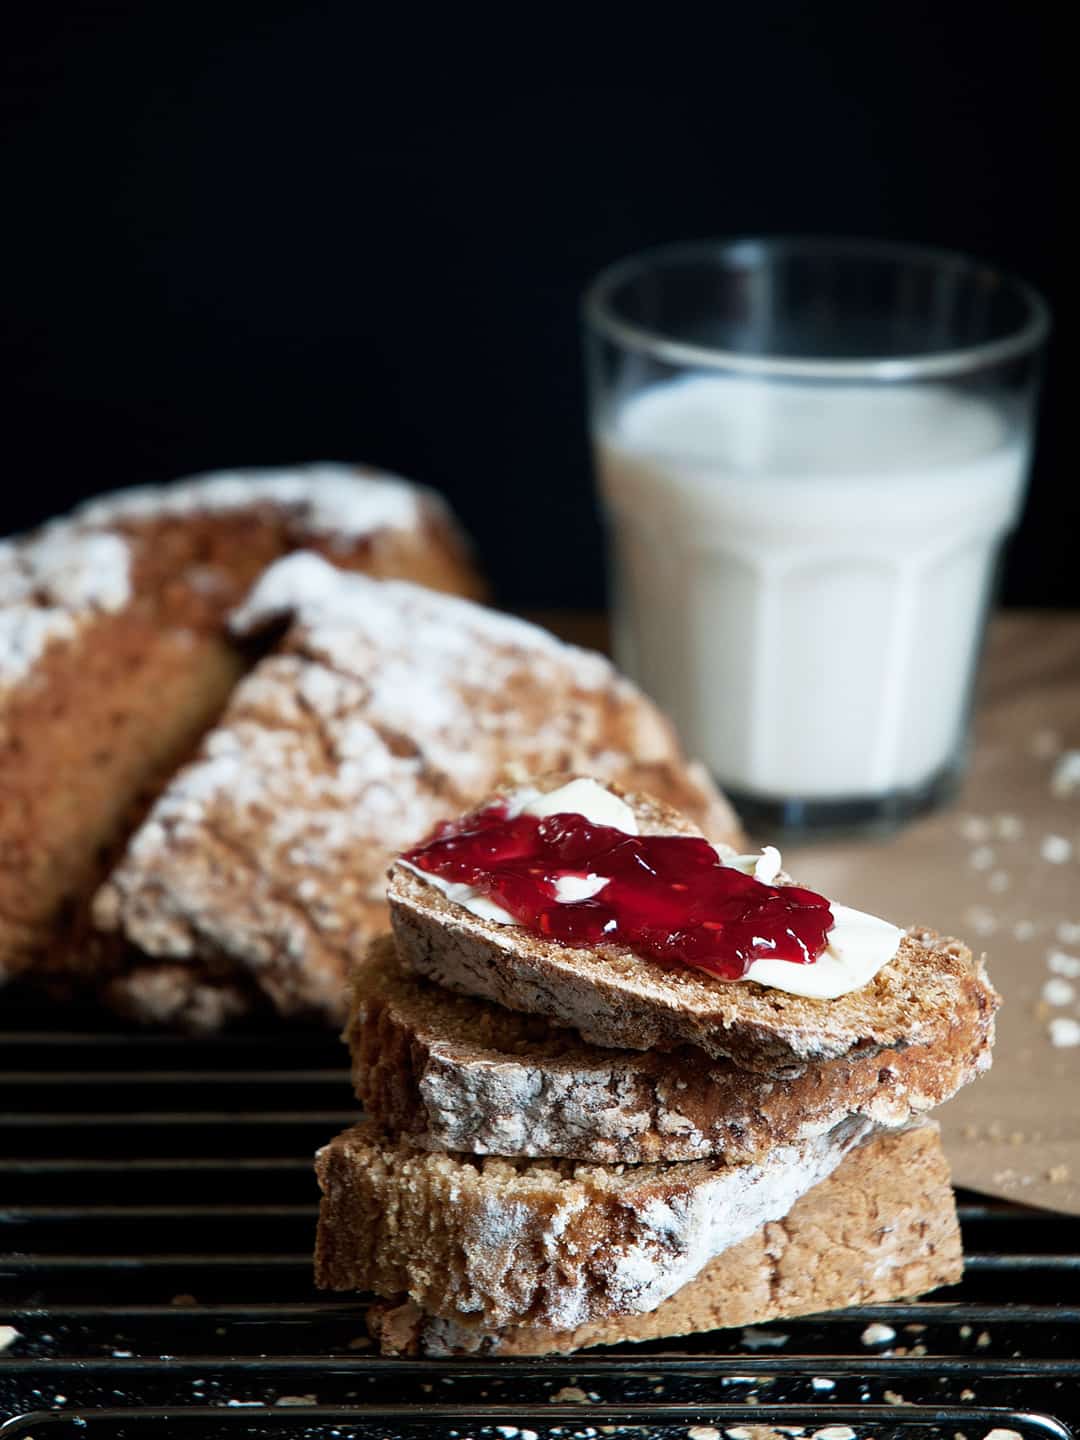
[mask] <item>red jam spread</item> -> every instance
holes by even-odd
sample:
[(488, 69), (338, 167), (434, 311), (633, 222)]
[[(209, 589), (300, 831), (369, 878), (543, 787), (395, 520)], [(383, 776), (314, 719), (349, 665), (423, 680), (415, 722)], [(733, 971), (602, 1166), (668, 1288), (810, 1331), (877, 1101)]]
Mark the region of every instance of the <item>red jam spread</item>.
[[(469, 886), (513, 915), (515, 922), (543, 937), (580, 947), (613, 942), (661, 963), (689, 965), (726, 979), (740, 979), (757, 959), (778, 959), (803, 964), (813, 963), (822, 953), (834, 918), (825, 897), (798, 886), (770, 886), (720, 862), (714, 849), (703, 839), (681, 836), (633, 836), (568, 812), (541, 818), (523, 814), (510, 819), (505, 804), (496, 803), (439, 827), (431, 838), (402, 857), (418, 869)], [(556, 887), (559, 878), (604, 876), (608, 883), (591, 898), (560, 903)]]

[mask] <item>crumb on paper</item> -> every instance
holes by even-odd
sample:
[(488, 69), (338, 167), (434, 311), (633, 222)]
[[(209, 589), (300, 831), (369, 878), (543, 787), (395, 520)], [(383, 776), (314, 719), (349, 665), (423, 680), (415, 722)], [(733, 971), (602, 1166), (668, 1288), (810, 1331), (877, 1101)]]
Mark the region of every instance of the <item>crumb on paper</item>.
[(1055, 931), (1057, 939), (1064, 945), (1080, 943), (1080, 922), (1062, 921), (1057, 926)]
[(548, 1397), (548, 1403), (589, 1403), (588, 1396), (579, 1386), (565, 1386)]
[(1071, 982), (1059, 976), (1054, 976), (1045, 982), (1042, 991), (1042, 997), (1050, 1006), (1061, 1006), (1071, 1004), (1076, 998), (1076, 988)]
[(2, 1325), (0, 1328), (0, 1352), (7, 1350), (20, 1336), (20, 1331), (9, 1325)]
[(1043, 859), (1049, 863), (1056, 864), (1065, 864), (1072, 858), (1073, 849), (1071, 841), (1065, 837), (1057, 834), (1049, 834), (1043, 837), (1040, 847), (1040, 853)]
[[(962, 1128), (962, 1137), (968, 1140), (974, 1140), (978, 1138), (979, 1131), (977, 1126), (971, 1123), (966, 1123)], [(909, 1330), (914, 1327), (907, 1326), (904, 1328)]]
[(969, 857), (969, 863), (972, 868), (980, 871), (989, 870), (995, 865), (995, 853), (990, 845), (981, 845), (972, 850)]
[(1057, 1048), (1070, 1048), (1080, 1046), (1080, 1022), (1070, 1017), (1056, 1017), (1050, 1020), (1048, 1028), (1052, 1045)]
[(1068, 1165), (1064, 1164), (1058, 1164), (1049, 1168), (1046, 1173), (1046, 1178), (1049, 1183), (1054, 1184), (1060, 1184), (1067, 1183), (1070, 1177), (1070, 1171)]
[(990, 824), (984, 817), (973, 815), (968, 815), (961, 818), (958, 827), (961, 836), (974, 844), (978, 844), (987, 840), (990, 835)]
[(1008, 889), (1011, 883), (1010, 878), (1007, 872), (1000, 870), (996, 870), (991, 873), (988, 879), (988, 888), (994, 893), (1001, 893)]
[(863, 1331), (861, 1337), (862, 1344), (866, 1346), (872, 1346), (880, 1344), (886, 1344), (896, 1339), (896, 1332), (892, 1327), (878, 1322), (872, 1322)]
[(1052, 973), (1068, 978), (1080, 978), (1080, 957), (1073, 956), (1059, 950), (1052, 950), (1047, 953), (1046, 963)]
[(1023, 1131), (1015, 1130), (1010, 1133), (1009, 1140), (1013, 1146), (1018, 1146), (1025, 1143), (1027, 1137)]
[(1019, 942), (1025, 942), (1030, 940), (1037, 932), (1037, 927), (1034, 922), (1027, 920), (1022, 920), (1015, 923), (1013, 927), (1013, 936)]
[(1063, 747), (1063, 742), (1058, 732), (1047, 728), (1034, 732), (1029, 742), (1029, 751), (1034, 757), (1047, 759), (1052, 758), (1059, 754)]
[(1007, 813), (996, 815), (993, 820), (993, 828), (996, 838), (1009, 841), (1021, 838), (1024, 833), (1024, 824), (1020, 817), (1014, 814)]
[(967, 911), (965, 917), (966, 922), (978, 935), (985, 936), (993, 934), (998, 928), (998, 920), (995, 914), (985, 906), (973, 905)]
[(1080, 789), (1080, 750), (1065, 750), (1059, 756), (1052, 775), (1050, 787), (1053, 795), (1061, 797), (1070, 795)]

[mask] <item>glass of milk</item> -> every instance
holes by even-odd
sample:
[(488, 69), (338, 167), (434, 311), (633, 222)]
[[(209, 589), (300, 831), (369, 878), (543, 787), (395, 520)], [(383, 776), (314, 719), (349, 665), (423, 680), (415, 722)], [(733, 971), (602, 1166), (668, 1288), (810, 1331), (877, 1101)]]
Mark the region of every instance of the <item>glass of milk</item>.
[(1046, 305), (1027, 285), (976, 261), (945, 252), (843, 240), (763, 239), (667, 247), (614, 265), (595, 281), (585, 299), (592, 433), (610, 546), (615, 649), (618, 661), (673, 717), (689, 750), (703, 757), (751, 823), (809, 829), (889, 825), (948, 795), (962, 765), (972, 686), (1001, 546), (1020, 514), (1028, 471), (1040, 354), (1049, 326)]

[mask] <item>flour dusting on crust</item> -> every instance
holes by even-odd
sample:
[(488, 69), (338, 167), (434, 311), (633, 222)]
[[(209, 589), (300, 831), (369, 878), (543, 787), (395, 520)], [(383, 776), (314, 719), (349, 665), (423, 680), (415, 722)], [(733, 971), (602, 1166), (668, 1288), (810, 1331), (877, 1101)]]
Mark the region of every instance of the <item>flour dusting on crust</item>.
[(448, 514), (437, 494), (398, 477), (348, 465), (323, 462), (287, 468), (252, 468), (212, 473), (165, 485), (138, 487), (93, 499), (75, 512), (78, 523), (98, 527), (162, 516), (240, 510), (263, 504), (294, 512), (296, 520), (308, 533), (341, 537), (350, 541), (381, 529), (413, 529), (420, 524), (424, 507)]
[(0, 684), (12, 684), (24, 678), (52, 641), (73, 637), (81, 624), (99, 614), (118, 612), (131, 598), (129, 545), (122, 537), (107, 532), (82, 533), (61, 522), (49, 526), (24, 540), (0, 542)]

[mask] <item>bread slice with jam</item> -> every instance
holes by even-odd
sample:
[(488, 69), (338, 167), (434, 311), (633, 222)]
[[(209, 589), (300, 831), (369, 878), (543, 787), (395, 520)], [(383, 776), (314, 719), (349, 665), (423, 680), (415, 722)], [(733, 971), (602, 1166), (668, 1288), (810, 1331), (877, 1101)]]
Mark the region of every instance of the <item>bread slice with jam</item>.
[[(942, 941), (930, 931), (913, 929), (899, 935), (895, 953), (866, 984), (830, 1000), (790, 993), (749, 979), (729, 980), (680, 963), (661, 963), (618, 943), (568, 944), (521, 925), (485, 918), (449, 897), (401, 858), (391, 867), (388, 897), (399, 957), (407, 968), (458, 993), (472, 995), (513, 1010), (540, 1015), (572, 1029), (593, 1045), (632, 1050), (672, 1050), (688, 1045), (762, 1076), (797, 1076), (809, 1066), (844, 1057), (854, 1058), (907, 1047), (953, 1048), (958, 1033), (989, 1024), (999, 1001), (979, 961), (960, 940)], [(641, 835), (701, 836), (691, 820), (649, 796), (607, 786), (630, 807)], [(552, 791), (566, 785), (568, 777), (560, 774), (532, 783), (535, 790)], [(494, 797), (507, 803), (513, 791)]]

